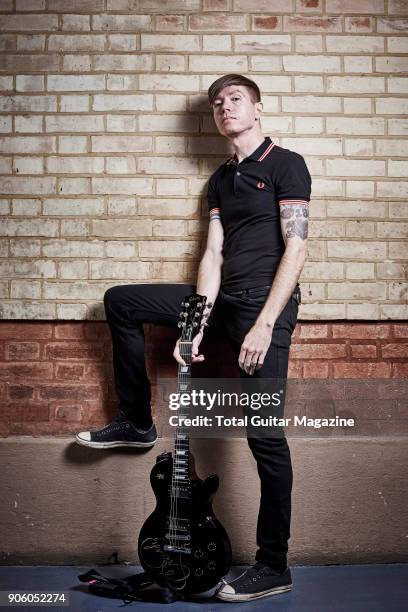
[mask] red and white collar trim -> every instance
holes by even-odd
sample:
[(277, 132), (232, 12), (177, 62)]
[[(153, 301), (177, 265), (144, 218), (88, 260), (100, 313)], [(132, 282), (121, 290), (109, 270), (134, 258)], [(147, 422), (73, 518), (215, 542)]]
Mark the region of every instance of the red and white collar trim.
[[(274, 148), (275, 144), (272, 140), (271, 142), (265, 150), (257, 160), (258, 162), (263, 161), (273, 148)], [(226, 165), (233, 164), (237, 164), (238, 162), (237, 157), (235, 152), (233, 156), (227, 160)]]

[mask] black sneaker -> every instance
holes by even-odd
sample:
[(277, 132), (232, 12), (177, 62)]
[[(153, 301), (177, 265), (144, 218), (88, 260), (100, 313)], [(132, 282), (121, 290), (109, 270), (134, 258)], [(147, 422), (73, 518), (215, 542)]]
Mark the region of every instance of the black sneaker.
[(142, 430), (135, 427), (130, 421), (124, 419), (118, 415), (113, 421), (103, 428), (99, 430), (79, 432), (76, 436), (76, 442), (82, 445), (93, 448), (108, 448), (124, 446), (131, 447), (152, 447), (155, 443), (157, 439), (157, 432), (154, 424), (147, 430)]
[(229, 582), (223, 580), (224, 585), (217, 592), (216, 597), (225, 601), (248, 601), (285, 592), (291, 590), (292, 584), (290, 569), (288, 568), (281, 574), (274, 571), (269, 567), (258, 561), (258, 563), (246, 570), (237, 578)]

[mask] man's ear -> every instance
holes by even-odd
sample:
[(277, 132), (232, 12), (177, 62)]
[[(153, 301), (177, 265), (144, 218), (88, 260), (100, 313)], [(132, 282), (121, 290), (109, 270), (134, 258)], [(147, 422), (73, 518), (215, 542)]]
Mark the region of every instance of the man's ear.
[(256, 110), (260, 112), (258, 113), (261, 113), (263, 109), (263, 103), (260, 101), (256, 103)]

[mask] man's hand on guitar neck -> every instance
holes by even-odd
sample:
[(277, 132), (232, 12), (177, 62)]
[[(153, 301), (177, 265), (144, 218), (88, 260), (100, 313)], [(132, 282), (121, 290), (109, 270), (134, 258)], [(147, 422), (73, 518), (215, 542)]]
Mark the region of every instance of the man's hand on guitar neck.
[[(201, 331), (193, 338), (192, 347), (192, 362), (199, 362), (204, 361), (205, 358), (203, 354), (198, 354), (198, 349), (200, 344), (203, 337), (203, 330), (199, 330)], [(175, 348), (173, 352), (173, 356), (180, 365), (186, 365), (185, 361), (181, 358), (179, 347), (180, 339), (178, 339), (176, 343)]]

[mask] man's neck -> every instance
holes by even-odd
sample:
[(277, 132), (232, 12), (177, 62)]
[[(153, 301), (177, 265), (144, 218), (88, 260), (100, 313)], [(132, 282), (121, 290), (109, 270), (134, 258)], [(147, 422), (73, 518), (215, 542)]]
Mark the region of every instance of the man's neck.
[(243, 132), (243, 133), (231, 138), (230, 140), (232, 144), (239, 163), (245, 158), (252, 154), (264, 141), (265, 137), (259, 129), (254, 134), (252, 129), (251, 131)]

